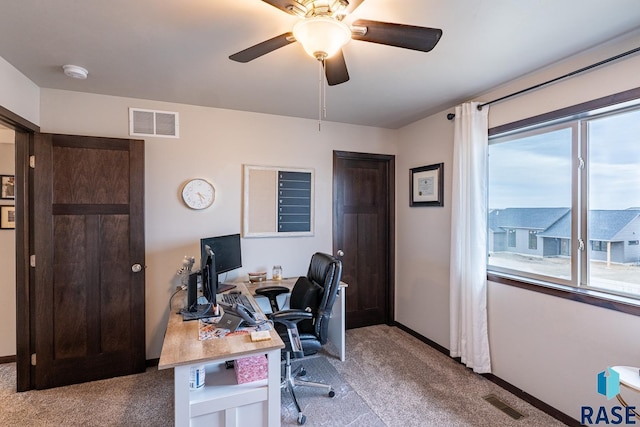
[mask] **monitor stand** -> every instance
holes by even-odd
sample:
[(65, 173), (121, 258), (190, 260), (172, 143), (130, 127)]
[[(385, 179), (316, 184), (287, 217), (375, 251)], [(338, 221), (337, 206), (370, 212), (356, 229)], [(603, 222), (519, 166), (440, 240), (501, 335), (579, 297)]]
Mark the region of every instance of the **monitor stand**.
[(194, 311), (190, 311), (184, 308), (181, 312), (184, 321), (195, 320), (203, 318), (216, 317), (221, 314), (215, 315), (213, 306), (209, 304), (197, 304)]

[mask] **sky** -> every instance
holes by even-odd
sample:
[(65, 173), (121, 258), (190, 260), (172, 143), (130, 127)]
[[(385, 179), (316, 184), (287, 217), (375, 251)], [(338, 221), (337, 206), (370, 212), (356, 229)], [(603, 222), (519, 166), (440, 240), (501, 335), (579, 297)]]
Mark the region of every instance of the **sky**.
[[(572, 151), (572, 128), (566, 127), (541, 134), (490, 144), (489, 151), (489, 209), (513, 207), (571, 207)], [(640, 109), (620, 114), (589, 120), (587, 129), (588, 141), (588, 167), (589, 209), (626, 209), (630, 207), (640, 207)]]

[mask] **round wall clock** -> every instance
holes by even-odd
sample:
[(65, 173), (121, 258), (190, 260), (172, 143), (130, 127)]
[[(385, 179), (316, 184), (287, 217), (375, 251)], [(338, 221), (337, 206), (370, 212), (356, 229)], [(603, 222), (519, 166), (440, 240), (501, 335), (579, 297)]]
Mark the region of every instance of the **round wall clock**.
[(203, 209), (207, 208), (213, 204), (215, 197), (215, 190), (212, 184), (205, 180), (200, 178), (187, 181), (182, 190), (182, 198), (187, 207), (194, 209)]

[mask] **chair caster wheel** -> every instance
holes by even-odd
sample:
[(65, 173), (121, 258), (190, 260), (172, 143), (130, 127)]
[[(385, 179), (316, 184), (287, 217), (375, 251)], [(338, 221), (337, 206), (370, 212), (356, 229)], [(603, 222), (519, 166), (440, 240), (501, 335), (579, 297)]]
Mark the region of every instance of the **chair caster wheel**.
[(335, 392), (334, 390), (330, 390), (328, 393), (328, 397), (333, 398), (335, 396)]
[(301, 369), (299, 373), (297, 375), (298, 377), (302, 377), (307, 375), (307, 373), (305, 369), (303, 369), (305, 368)]
[(299, 414), (297, 421), (299, 425), (304, 425), (306, 421), (306, 416), (302, 414)]

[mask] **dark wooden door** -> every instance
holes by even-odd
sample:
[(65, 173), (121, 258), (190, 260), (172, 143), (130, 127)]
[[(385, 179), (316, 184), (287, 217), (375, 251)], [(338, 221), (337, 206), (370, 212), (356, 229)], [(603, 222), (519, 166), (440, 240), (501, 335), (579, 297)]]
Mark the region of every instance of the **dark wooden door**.
[(35, 348), (35, 368), (35, 388), (40, 389), (140, 372), (145, 370), (144, 243), (144, 141), (46, 134), (36, 134), (34, 146), (35, 166), (33, 173), (33, 246), (35, 257), (31, 319)]
[(335, 151), (334, 156), (334, 210), (333, 239), (334, 253), (343, 250), (343, 281), (348, 284), (346, 291), (346, 328), (354, 328), (391, 322), (393, 318), (393, 287), (394, 268), (393, 253), (394, 157), (386, 155), (340, 152)]

